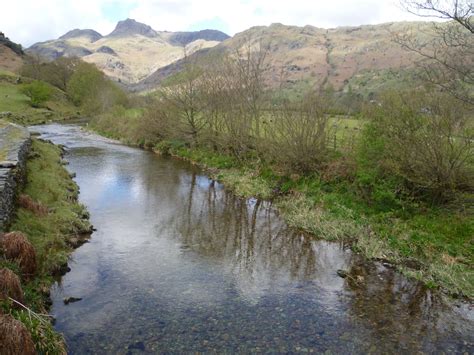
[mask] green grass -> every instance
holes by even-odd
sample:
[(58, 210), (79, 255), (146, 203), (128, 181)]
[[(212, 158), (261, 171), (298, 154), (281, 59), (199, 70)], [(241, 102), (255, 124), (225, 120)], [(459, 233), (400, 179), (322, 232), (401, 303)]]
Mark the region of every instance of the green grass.
[(328, 147), (335, 150), (343, 148), (352, 149), (356, 145), (357, 141), (360, 131), (364, 124), (364, 120), (353, 118), (349, 116), (332, 116), (329, 122), (329, 126), (331, 130), (331, 134), (328, 138)]
[(235, 158), (221, 154), (216, 153), (206, 149), (200, 148), (189, 149), (179, 142), (172, 142), (164, 141), (156, 146), (156, 150), (159, 152), (173, 155), (191, 162), (199, 164), (201, 167), (206, 168), (211, 176), (224, 184), (233, 191), (236, 195), (244, 197), (254, 197), (267, 199), (272, 196), (271, 184), (267, 179), (259, 175), (258, 171), (248, 164), (244, 165), (238, 162)]
[(56, 88), (52, 88), (53, 94), (50, 100), (44, 104), (42, 108), (33, 108), (30, 103), (30, 99), (19, 91), (21, 86), (4, 80), (0, 78), (0, 112), (10, 112), (11, 116), (5, 116), (4, 118), (16, 123), (26, 125), (37, 124), (41, 124), (52, 120), (56, 121), (66, 119), (77, 115), (77, 110), (68, 100), (65, 94)]
[[(400, 205), (394, 205), (388, 208), (382, 203), (368, 203), (357, 194), (354, 186), (346, 182), (338, 183), (333, 182), (327, 183), (314, 177), (301, 179), (295, 182), (290, 181), (285, 188), (292, 193), (282, 199), (278, 204), (285, 218), (289, 224), (307, 231), (325, 239), (347, 239), (355, 241), (354, 247), (368, 258), (385, 259), (399, 266), (400, 270), (410, 276), (414, 276), (428, 284), (440, 286), (450, 293), (463, 294), (470, 298), (474, 298), (474, 250), (473, 246), (474, 226), (474, 219), (471, 213), (430, 206), (420, 202), (400, 201)], [(419, 270), (412, 270), (406, 266), (414, 261), (419, 265)]]
[(77, 202), (78, 188), (67, 172), (61, 164), (60, 149), (52, 144), (34, 140), (32, 147), (33, 158), (28, 161), (27, 170), (28, 182), (23, 192), (34, 200), (48, 207), (50, 213), (39, 218), (33, 212), (20, 207), (17, 212), (17, 217), (10, 229), (25, 232), (36, 249), (42, 274), (50, 274), (58, 270), (67, 260), (68, 253), (72, 250), (67, 246), (68, 237), (88, 230), (89, 224), (81, 218), (86, 215), (84, 207)]
[[(27, 307), (38, 313), (45, 313), (45, 294), (54, 282), (53, 277), (65, 264), (72, 249), (68, 244), (68, 240), (82, 233), (88, 232), (90, 228), (85, 208), (77, 202), (78, 188), (65, 169), (61, 162), (61, 151), (57, 146), (38, 140), (33, 140), (31, 153), (27, 163), (27, 182), (22, 192), (48, 208), (47, 216), (39, 215), (26, 208), (18, 208), (16, 217), (9, 230), (24, 232), (34, 247), (37, 255), (38, 267), (38, 272), (34, 279), (23, 283)], [(64, 352), (64, 343), (61, 336), (55, 332), (50, 322), (46, 320), (40, 321), (29, 316), (26, 311), (15, 311), (6, 307), (7, 311), (25, 324), (32, 334), (38, 353), (60, 354)], [(15, 272), (15, 265), (1, 265), (12, 268)]]
[(9, 112), (16, 113), (24, 111), (30, 109), (29, 98), (23, 94), (18, 91), (18, 86), (10, 83), (0, 82), (0, 112)]
[(90, 123), (90, 126), (93, 130), (106, 137), (119, 140), (126, 144), (137, 146), (141, 146), (145, 145), (146, 141), (142, 136), (143, 126), (141, 125), (141, 121), (144, 111), (143, 109), (137, 108), (125, 108), (121, 106), (117, 106), (109, 112), (93, 117)]

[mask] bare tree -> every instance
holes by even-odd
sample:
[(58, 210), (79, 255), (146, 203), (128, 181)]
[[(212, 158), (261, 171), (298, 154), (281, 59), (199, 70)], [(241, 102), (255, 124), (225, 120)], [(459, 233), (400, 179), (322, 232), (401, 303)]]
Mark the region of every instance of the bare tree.
[(422, 70), (422, 77), (429, 82), (435, 84), (455, 97), (469, 104), (474, 105), (473, 89), (474, 83), (474, 23), (473, 16), (474, 6), (472, 0), (401, 0), (402, 6), (409, 12), (422, 17), (438, 18), (451, 21), (438, 23), (434, 22), (432, 30), (428, 33), (401, 35), (397, 35), (395, 39), (404, 49), (418, 53), (422, 59), (417, 63)]
[(470, 0), (422, 0), (424, 1), (416, 0), (402, 0), (402, 6), (409, 12), (421, 17), (438, 18), (448, 20), (453, 20), (474, 34), (474, 23), (473, 19), (474, 3)]
[(324, 161), (327, 159), (327, 148), (326, 144), (330, 129), (329, 124), (329, 116), (325, 114), (327, 110), (328, 100), (318, 91), (307, 93), (304, 98), (297, 102), (284, 101), (268, 113), (268, 119), (266, 123), (268, 157), (282, 168), (288, 172), (309, 173), (319, 169)]
[(202, 68), (194, 61), (185, 54), (185, 65), (184, 69), (172, 79), (170, 85), (164, 88), (160, 92), (162, 101), (166, 104), (168, 108), (174, 112), (180, 125), (177, 125), (185, 136), (191, 138), (191, 143), (196, 144), (199, 134), (206, 124), (206, 121), (202, 119), (203, 106), (205, 103), (202, 96), (202, 89), (201, 80)]

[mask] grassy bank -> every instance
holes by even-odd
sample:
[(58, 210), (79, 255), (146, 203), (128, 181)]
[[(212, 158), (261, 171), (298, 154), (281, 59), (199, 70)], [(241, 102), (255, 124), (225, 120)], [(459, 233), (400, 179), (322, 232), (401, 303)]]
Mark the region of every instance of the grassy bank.
[[(18, 76), (12, 73), (0, 73), (0, 113), (1, 117), (13, 122), (24, 125), (42, 124), (51, 121), (59, 121), (78, 116), (78, 110), (68, 99), (66, 94), (57, 88), (50, 86), (52, 93), (50, 99), (39, 108), (31, 106), (31, 99), (21, 92), (22, 84), (17, 84), (16, 80)], [(23, 82), (28, 82), (32, 79), (22, 78)]]
[(276, 173), (271, 167), (262, 166), (260, 161), (240, 163), (233, 158), (202, 149), (190, 149), (177, 142), (161, 142), (157, 147), (158, 151), (191, 161), (207, 169), (209, 173), (239, 195), (245, 197), (273, 198), (283, 217), (289, 225), (313, 234), (319, 239), (352, 241), (353, 249), (370, 259), (384, 260), (394, 264), (402, 273), (422, 281), (428, 286), (434, 288), (439, 287), (451, 295), (462, 295), (472, 299), (474, 295), (474, 250), (472, 246), (472, 237), (474, 233), (474, 218), (467, 199), (461, 199), (448, 206), (436, 207), (418, 201), (406, 200), (393, 201), (389, 198), (382, 196), (379, 201), (369, 203), (361, 197), (357, 190), (357, 185), (348, 181), (319, 175), (305, 176), (296, 175), (288, 176)]
[[(37, 273), (32, 279), (22, 279), (22, 285), (25, 295), (25, 305), (37, 314), (46, 313), (49, 297), (49, 290), (55, 278), (64, 272), (70, 254), (75, 246), (79, 245), (87, 237), (90, 227), (86, 210), (77, 200), (78, 194), (78, 188), (63, 165), (60, 148), (52, 144), (38, 140), (33, 140), (31, 152), (27, 164), (27, 182), (21, 194), (16, 217), (11, 226), (10, 230), (23, 232), (35, 249), (37, 262)], [(62, 337), (54, 331), (50, 320), (43, 316), (33, 316), (27, 311), (23, 309), (19, 310), (12, 309), (9, 304), (2, 304), (4, 311), (11, 313), (14, 317), (24, 323), (32, 335), (38, 353), (49, 354), (58, 354), (65, 353), (65, 347)], [(19, 274), (18, 268), (15, 264), (2, 260), (2, 266), (10, 268)]]

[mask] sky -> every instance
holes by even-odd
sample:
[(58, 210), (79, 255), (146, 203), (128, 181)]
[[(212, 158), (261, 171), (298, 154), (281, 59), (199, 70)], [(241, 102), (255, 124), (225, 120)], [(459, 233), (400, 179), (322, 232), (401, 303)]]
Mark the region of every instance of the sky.
[(326, 28), (409, 20), (421, 20), (402, 9), (398, 0), (78, 0), (71, 1), (63, 0), (2, 0), (0, 16), (0, 29), (13, 41), (27, 47), (37, 42), (57, 38), (72, 29), (78, 28), (82, 29), (91, 28), (105, 35), (111, 32), (119, 20), (131, 18), (149, 25), (156, 30), (181, 31), (190, 31), (205, 29), (218, 29), (230, 35), (243, 31), (253, 26), (275, 23), (300, 26), (309, 25)]

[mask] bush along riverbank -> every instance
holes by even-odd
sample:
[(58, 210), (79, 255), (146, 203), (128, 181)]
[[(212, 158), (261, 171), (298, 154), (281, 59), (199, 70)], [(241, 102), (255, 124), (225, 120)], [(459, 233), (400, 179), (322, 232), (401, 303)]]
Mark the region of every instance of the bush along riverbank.
[(0, 236), (1, 251), (0, 262), (0, 313), (1, 343), (8, 352), (28, 354), (37, 352), (43, 354), (66, 354), (65, 345), (61, 335), (54, 331), (51, 318), (46, 313), (50, 304), (49, 291), (54, 281), (68, 270), (67, 264), (69, 256), (73, 249), (86, 241), (92, 230), (85, 207), (78, 202), (78, 187), (64, 167), (61, 147), (34, 138), (27, 163), (27, 183), (19, 194), (16, 216), (10, 227), (10, 232)]
[(357, 182), (338, 178), (342, 172), (332, 174), (328, 172), (342, 169), (341, 166), (334, 166), (324, 174), (302, 175), (287, 175), (274, 171), (271, 167), (265, 166), (258, 160), (241, 162), (232, 157), (201, 148), (190, 148), (177, 141), (161, 141), (154, 150), (158, 153), (184, 159), (205, 169), (211, 177), (221, 182), (236, 194), (242, 197), (253, 197), (272, 200), (284, 219), (290, 226), (327, 240), (349, 242), (354, 250), (369, 259), (385, 261), (393, 265), (406, 276), (420, 280), (429, 288), (439, 288), (451, 296), (472, 299), (474, 295), (474, 281), (472, 237), (474, 233), (474, 220), (468, 206), (433, 206), (418, 200), (390, 198), (389, 187), (384, 191), (383, 186), (379, 187), (380, 199), (369, 202), (361, 196)]
[(474, 250), (472, 246), (474, 231), (474, 134), (471, 106), (447, 93), (422, 82), (417, 83), (416, 89), (396, 90), (374, 93), (374, 99), (363, 102), (358, 113), (351, 116), (341, 115), (345, 110), (339, 96), (329, 88), (309, 88), (298, 97), (289, 97), (282, 88), (267, 87), (265, 79), (265, 52), (256, 51), (240, 61), (225, 54), (212, 60), (210, 65), (188, 61), (180, 73), (164, 81), (156, 91), (143, 96), (135, 96), (125, 105), (119, 105), (92, 117), (89, 127), (103, 135), (121, 140), (126, 143), (156, 150), (183, 158), (209, 168), (212, 175), (241, 196), (273, 199), (289, 225), (328, 240), (343, 240), (351, 243), (354, 249), (370, 259), (379, 259), (393, 264), (405, 274), (423, 281), (429, 287), (442, 289), (454, 296), (474, 297)]

